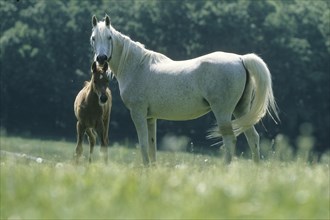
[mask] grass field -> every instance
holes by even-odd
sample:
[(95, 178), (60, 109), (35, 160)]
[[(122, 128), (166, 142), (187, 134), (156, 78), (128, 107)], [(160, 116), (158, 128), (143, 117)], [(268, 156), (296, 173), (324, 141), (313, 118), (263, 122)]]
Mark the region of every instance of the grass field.
[[(75, 144), (62, 141), (47, 141), (1, 136), (1, 170), (0, 215), (1, 219), (125, 219), (129, 218), (152, 219), (270, 219), (329, 219), (329, 155), (325, 157), (321, 163), (310, 164), (298, 159), (290, 161), (281, 161), (274, 159), (263, 160), (258, 166), (249, 160), (243, 159), (236, 160), (230, 166), (224, 166), (222, 158), (178, 152), (158, 152), (158, 167), (148, 168), (142, 167), (140, 155), (138, 150), (125, 148), (116, 144), (109, 149), (110, 161), (108, 165), (104, 165), (95, 153), (95, 162), (90, 166), (86, 161), (77, 166), (71, 161)], [(83, 148), (87, 151), (87, 143)]]

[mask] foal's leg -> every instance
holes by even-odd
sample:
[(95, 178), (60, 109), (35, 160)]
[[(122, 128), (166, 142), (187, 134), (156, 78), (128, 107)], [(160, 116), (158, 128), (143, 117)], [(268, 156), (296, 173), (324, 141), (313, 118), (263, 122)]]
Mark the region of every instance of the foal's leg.
[(102, 157), (103, 157), (106, 164), (108, 161), (108, 137), (105, 133), (105, 130), (104, 125), (102, 120), (100, 120), (97, 124), (96, 130), (99, 137), (100, 137), (101, 143), (101, 149), (100, 149)]
[(104, 160), (107, 164), (108, 160), (108, 153), (109, 139), (108, 130), (109, 122), (106, 123), (108, 124), (104, 124), (103, 127), (103, 135), (104, 143), (104, 147), (101, 146), (101, 150), (104, 157)]
[(131, 117), (134, 123), (137, 132), (139, 143), (141, 150), (142, 157), (144, 165), (148, 166), (150, 161), (149, 162), (148, 149), (148, 131), (147, 120), (145, 114), (142, 112), (135, 110), (131, 110)]
[(75, 157), (77, 164), (79, 160), (79, 159), (81, 156), (83, 151), (82, 144), (85, 131), (85, 129), (83, 125), (78, 121), (76, 125), (77, 133), (77, 145), (75, 151)]
[(149, 119), (147, 120), (148, 128), (148, 139), (149, 146), (148, 151), (150, 160), (152, 164), (155, 164), (156, 160), (157, 143), (156, 138), (156, 119)]
[(94, 134), (92, 129), (90, 128), (91, 129), (87, 129), (86, 132), (87, 133), (90, 146), (90, 150), (89, 161), (90, 164), (92, 161), (92, 155), (94, 147), (96, 142), (96, 138)]

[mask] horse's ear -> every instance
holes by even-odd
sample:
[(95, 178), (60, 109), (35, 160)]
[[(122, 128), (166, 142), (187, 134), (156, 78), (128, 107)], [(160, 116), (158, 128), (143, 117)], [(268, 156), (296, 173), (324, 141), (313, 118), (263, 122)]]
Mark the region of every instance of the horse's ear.
[(98, 22), (96, 17), (94, 14), (92, 18), (92, 24), (94, 28), (96, 26)]
[(97, 66), (96, 61), (94, 61), (91, 68), (93, 74), (94, 73), (95, 73), (97, 69)]
[(108, 62), (105, 62), (102, 69), (104, 73), (105, 72), (108, 70)]
[(110, 24), (110, 18), (107, 14), (105, 17), (105, 22), (106, 26), (108, 26), (109, 28)]

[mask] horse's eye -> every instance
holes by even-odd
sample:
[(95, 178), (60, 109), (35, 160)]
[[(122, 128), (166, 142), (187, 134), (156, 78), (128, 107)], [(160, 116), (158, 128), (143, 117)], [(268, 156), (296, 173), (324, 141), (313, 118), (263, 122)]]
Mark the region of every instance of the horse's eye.
[(113, 38), (110, 36), (109, 35), (108, 40), (111, 40)]
[(92, 40), (93, 41), (95, 41), (95, 37), (93, 35)]

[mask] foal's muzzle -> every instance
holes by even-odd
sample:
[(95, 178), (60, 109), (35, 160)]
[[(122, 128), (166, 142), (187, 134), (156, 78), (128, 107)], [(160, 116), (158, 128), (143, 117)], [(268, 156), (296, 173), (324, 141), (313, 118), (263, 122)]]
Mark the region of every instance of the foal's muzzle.
[(98, 55), (96, 59), (97, 62), (101, 65), (102, 65), (107, 61), (108, 57), (105, 55)]
[(100, 99), (101, 103), (103, 104), (107, 102), (108, 98), (105, 94), (101, 94)]

